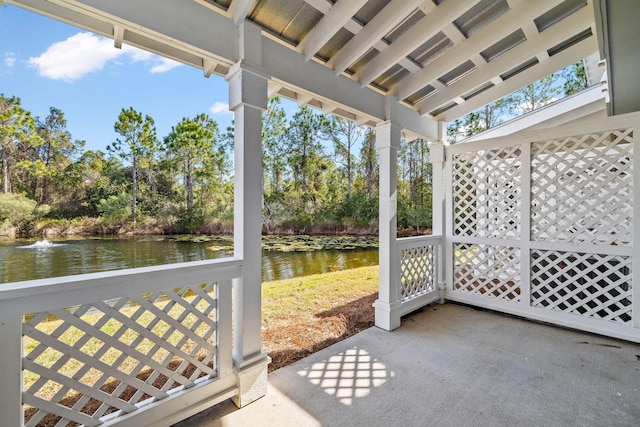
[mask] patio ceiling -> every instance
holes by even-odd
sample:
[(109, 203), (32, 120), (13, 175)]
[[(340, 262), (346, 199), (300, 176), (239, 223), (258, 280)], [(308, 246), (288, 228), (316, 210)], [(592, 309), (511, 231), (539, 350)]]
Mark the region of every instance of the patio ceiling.
[(114, 45), (131, 44), (203, 69), (206, 75), (214, 74), (225, 75), (239, 57), (238, 24), (247, 21), (257, 24), (262, 33), (262, 67), (270, 77), (270, 95), (278, 94), (304, 105), (308, 105), (370, 125), (380, 122), (393, 110), (410, 132), (429, 138), (437, 137), (436, 121), (450, 121), (598, 51), (592, 0), (342, 0), (334, 2), (327, 0), (136, 0), (125, 2), (102, 0), (8, 0), (13, 4), (56, 18), (114, 39)]

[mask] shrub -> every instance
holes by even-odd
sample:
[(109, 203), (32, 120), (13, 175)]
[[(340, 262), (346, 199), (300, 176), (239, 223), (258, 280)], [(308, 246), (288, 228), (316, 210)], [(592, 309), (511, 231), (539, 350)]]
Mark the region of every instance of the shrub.
[(121, 193), (116, 196), (110, 196), (106, 199), (101, 199), (98, 205), (98, 210), (102, 215), (106, 225), (116, 225), (124, 223), (131, 215), (132, 196), (126, 193)]
[(45, 205), (37, 206), (36, 201), (28, 198), (22, 194), (5, 193), (0, 195), (0, 223), (4, 223), (15, 227), (22, 232), (26, 231), (33, 222), (39, 218), (45, 215), (49, 212), (49, 206)]

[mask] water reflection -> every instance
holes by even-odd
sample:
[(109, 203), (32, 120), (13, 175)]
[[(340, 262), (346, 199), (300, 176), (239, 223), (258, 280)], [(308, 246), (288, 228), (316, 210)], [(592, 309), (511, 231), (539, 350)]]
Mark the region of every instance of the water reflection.
[[(0, 283), (4, 283), (101, 271), (220, 258), (231, 256), (232, 244), (225, 240), (213, 242), (195, 242), (181, 241), (159, 237), (146, 238), (102, 238), (55, 240), (49, 244), (23, 240), (0, 240)], [(374, 249), (353, 249), (351, 250), (331, 250), (308, 252), (284, 252), (263, 251), (263, 280), (268, 281), (372, 265), (378, 265), (378, 252)]]

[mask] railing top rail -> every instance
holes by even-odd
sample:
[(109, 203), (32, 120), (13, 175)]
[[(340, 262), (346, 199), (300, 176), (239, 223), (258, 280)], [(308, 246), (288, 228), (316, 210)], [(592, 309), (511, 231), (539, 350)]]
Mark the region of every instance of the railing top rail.
[(415, 246), (416, 244), (429, 243), (439, 243), (442, 239), (443, 236), (439, 235), (428, 235), (424, 236), (415, 236), (397, 239), (397, 246)]
[(0, 285), (0, 315), (8, 316), (31, 313), (52, 308), (67, 307), (100, 300), (106, 300), (134, 294), (164, 290), (169, 288), (201, 284), (241, 277), (242, 260), (235, 258), (219, 259), (189, 262), (85, 274), (17, 282)]

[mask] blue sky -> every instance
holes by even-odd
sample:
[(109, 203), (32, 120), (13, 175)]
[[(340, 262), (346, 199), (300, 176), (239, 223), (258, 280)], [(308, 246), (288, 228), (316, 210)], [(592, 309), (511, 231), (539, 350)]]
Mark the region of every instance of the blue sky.
[(23, 108), (43, 119), (48, 115), (50, 106), (62, 110), (67, 120), (67, 128), (75, 140), (86, 140), (86, 150), (103, 150), (118, 137), (114, 130), (114, 125), (122, 108), (132, 107), (155, 120), (158, 137), (162, 138), (184, 117), (192, 117), (200, 113), (207, 113), (224, 129), (231, 124), (232, 115), (228, 110), (228, 84), (221, 76), (205, 78), (202, 71), (128, 46), (119, 49), (113, 48), (113, 41), (12, 5), (0, 8), (0, 93), (8, 97), (15, 96), (20, 97)]

